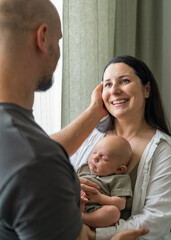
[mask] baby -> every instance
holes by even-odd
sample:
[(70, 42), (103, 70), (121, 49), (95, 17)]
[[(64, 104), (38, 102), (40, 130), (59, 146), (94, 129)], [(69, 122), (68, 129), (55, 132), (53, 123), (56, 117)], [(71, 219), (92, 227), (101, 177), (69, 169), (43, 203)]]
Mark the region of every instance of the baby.
[(124, 174), (124, 173), (131, 158), (132, 152), (131, 146), (127, 140), (122, 137), (113, 135), (107, 135), (99, 141), (96, 144), (93, 151), (88, 160), (88, 162), (80, 167), (77, 172), (79, 177), (83, 177), (88, 179), (98, 184), (100, 187), (98, 194), (94, 195), (92, 200), (90, 195), (82, 190), (81, 193), (81, 198), (85, 199), (85, 196), (88, 200), (88, 204), (82, 201), (82, 207), (83, 209), (85, 204), (85, 212), (82, 213), (83, 218), (83, 222), (87, 225), (91, 227), (104, 227), (113, 225), (117, 223), (120, 217), (120, 210), (124, 210), (126, 202), (126, 198), (132, 197), (131, 182), (128, 174)]

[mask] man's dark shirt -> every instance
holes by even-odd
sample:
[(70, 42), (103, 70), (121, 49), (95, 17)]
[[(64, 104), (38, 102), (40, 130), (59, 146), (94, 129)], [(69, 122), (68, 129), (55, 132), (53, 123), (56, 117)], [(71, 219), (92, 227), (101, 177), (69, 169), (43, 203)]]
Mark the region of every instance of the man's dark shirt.
[(31, 111), (22, 108), (14, 104), (6, 103), (0, 103), (0, 240), (69, 240), (75, 240), (78, 236), (81, 230), (82, 224), (80, 209), (80, 188), (78, 179), (73, 168), (69, 162), (68, 155), (62, 146), (51, 139), (47, 135), (35, 122)]

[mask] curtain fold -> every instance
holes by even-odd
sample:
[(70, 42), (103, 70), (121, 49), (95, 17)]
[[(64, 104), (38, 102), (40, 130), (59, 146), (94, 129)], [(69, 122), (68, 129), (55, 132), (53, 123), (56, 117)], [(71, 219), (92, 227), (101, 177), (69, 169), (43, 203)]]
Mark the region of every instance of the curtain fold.
[(162, 31), (163, 21), (162, 23), (163, 15), (162, 17), (163, 9), (163, 1), (159, 0), (116, 0), (116, 26), (115, 39), (114, 56), (126, 54), (138, 57), (142, 60), (149, 66), (156, 78), (160, 87), (161, 87), (162, 83)]
[(63, 40), (63, 74), (62, 107), (62, 127), (66, 125), (79, 115), (89, 104), (92, 91), (97, 84), (100, 83), (104, 67), (113, 57), (118, 55), (127, 54), (138, 57), (147, 63), (158, 80), (159, 85), (161, 85), (162, 67), (162, 13), (163, 1), (159, 0), (63, 0), (63, 21), (64, 25)]
[(123, 55), (125, 55), (123, 54), (135, 56), (136, 54), (136, 44), (137, 38), (136, 40), (137, 28), (137, 12), (138, 4), (137, 0), (119, 0), (121, 1), (116, 1), (116, 8), (115, 35), (114, 50), (113, 54), (114, 56)]
[(163, 62), (162, 56), (163, 44), (162, 40), (163, 18), (163, 1), (159, 0), (139, 0), (138, 2), (137, 15), (137, 37), (136, 52), (136, 56), (143, 60), (150, 68), (155, 76), (160, 88), (162, 85), (162, 60)]
[(98, 83), (100, 83), (103, 70), (106, 63), (113, 57), (114, 45), (115, 9), (116, 0), (111, 0), (64, 0), (63, 4), (63, 22), (64, 26), (63, 39), (63, 80), (62, 105), (62, 126), (66, 125), (82, 112), (89, 104), (92, 91)]

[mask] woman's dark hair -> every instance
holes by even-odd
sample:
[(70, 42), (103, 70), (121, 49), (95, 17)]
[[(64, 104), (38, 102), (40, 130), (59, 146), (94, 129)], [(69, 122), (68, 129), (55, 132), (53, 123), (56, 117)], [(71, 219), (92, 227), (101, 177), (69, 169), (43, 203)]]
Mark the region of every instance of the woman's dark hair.
[[(167, 123), (164, 110), (161, 99), (157, 83), (151, 71), (146, 64), (142, 61), (134, 57), (126, 55), (121, 55), (123, 56), (118, 56), (111, 60), (106, 66), (104, 70), (105, 71), (110, 64), (120, 63), (124, 63), (131, 67), (135, 71), (136, 75), (140, 78), (142, 85), (145, 86), (149, 81), (150, 85), (150, 94), (149, 98), (146, 99), (145, 112), (145, 118), (148, 124), (155, 129), (158, 129), (167, 134), (171, 136), (171, 132), (169, 126), (169, 122), (167, 125)], [(115, 119), (109, 112), (109, 115), (105, 120), (101, 121), (97, 127), (99, 131), (105, 132), (114, 128), (114, 123)]]

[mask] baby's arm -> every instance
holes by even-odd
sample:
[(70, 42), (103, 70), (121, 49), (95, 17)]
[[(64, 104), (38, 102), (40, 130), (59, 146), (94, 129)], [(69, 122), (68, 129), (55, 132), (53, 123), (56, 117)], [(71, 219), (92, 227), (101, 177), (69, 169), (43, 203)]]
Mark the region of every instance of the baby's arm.
[(123, 210), (125, 208), (126, 202), (126, 197), (113, 196), (109, 197), (111, 196), (107, 196), (103, 194), (102, 193), (100, 199), (99, 204), (102, 205), (112, 205), (116, 206), (119, 210)]
[(123, 210), (125, 208), (126, 202), (126, 197), (112, 196), (108, 196), (103, 194), (99, 192), (97, 194), (91, 195), (87, 194), (88, 202), (95, 203), (99, 203), (101, 205), (111, 205), (116, 206), (119, 210)]
[[(94, 211), (95, 212), (86, 213), (82, 214), (83, 220), (83, 222), (87, 225), (91, 227), (105, 227), (115, 225), (118, 221), (120, 217), (120, 210), (124, 209), (125, 207), (126, 197), (118, 197), (112, 196), (112, 197), (104, 195), (99, 192), (99, 193), (94, 196), (92, 202), (100, 203), (99, 204), (103, 206), (99, 209)], [(89, 198), (89, 202), (91, 202), (91, 201), (88, 195), (87, 198)]]

